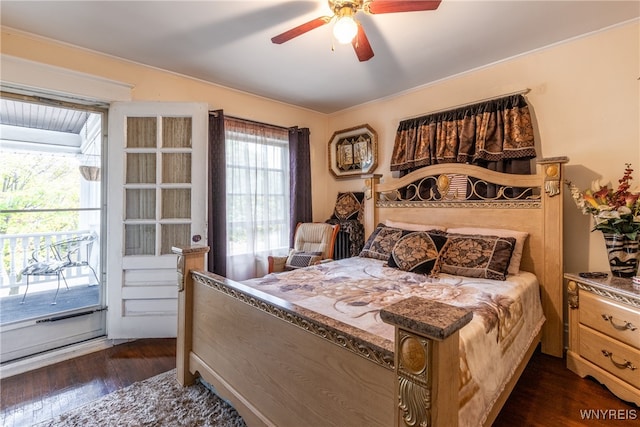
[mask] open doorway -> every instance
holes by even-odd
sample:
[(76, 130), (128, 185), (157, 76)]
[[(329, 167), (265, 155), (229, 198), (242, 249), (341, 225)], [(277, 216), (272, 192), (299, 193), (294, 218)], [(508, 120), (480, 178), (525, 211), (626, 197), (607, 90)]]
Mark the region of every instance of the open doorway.
[(105, 334), (103, 254), (104, 168), (103, 156), (106, 114), (106, 109), (25, 96), (2, 93), (0, 109), (0, 248), (2, 257), (0, 265), (0, 315), (1, 363), (8, 362), (100, 336)]

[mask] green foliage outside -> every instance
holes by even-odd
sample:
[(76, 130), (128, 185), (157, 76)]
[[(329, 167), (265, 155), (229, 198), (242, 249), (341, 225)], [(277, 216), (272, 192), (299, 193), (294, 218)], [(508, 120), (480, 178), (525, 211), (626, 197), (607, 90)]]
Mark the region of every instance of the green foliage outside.
[[(73, 209), (79, 207), (81, 178), (78, 167), (78, 159), (71, 157), (32, 153), (14, 153), (0, 152), (0, 234), (13, 234), (44, 233), (78, 229), (79, 219), (79, 212), (14, 212), (16, 211), (38, 209)], [(6, 241), (2, 250), (2, 259), (6, 272), (9, 267), (9, 242)], [(21, 257), (21, 242), (18, 243), (16, 256)]]
[(39, 209), (71, 209), (79, 207), (80, 191), (80, 177), (77, 158), (42, 154), (22, 153), (18, 154), (3, 152), (2, 155), (0, 175), (1, 182), (0, 205), (0, 234), (15, 234), (62, 231), (78, 229), (78, 214), (69, 212), (21, 213), (4, 213), (4, 211)]

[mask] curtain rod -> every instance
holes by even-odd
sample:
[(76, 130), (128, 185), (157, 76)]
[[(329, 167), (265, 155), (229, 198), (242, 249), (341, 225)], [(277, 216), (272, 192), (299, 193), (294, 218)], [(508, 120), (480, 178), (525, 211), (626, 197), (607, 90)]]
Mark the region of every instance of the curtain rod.
[(225, 115), (225, 117), (229, 118), (258, 125), (280, 130), (289, 130), (290, 128), (280, 126), (248, 119), (241, 118), (235, 116)]
[(450, 107), (448, 107), (417, 115), (400, 119), (400, 121), (408, 120), (430, 115), (451, 110), (453, 110), (476, 104), (510, 96), (523, 94), (524, 95), (529, 93), (532, 89), (527, 88), (522, 90), (516, 91), (501, 95), (482, 99)]

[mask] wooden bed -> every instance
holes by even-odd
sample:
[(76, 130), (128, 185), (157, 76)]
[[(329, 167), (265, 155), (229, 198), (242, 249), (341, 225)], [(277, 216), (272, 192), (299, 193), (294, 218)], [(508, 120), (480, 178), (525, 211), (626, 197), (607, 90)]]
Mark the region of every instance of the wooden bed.
[[(186, 386), (201, 377), (236, 408), (248, 426), (457, 426), (458, 422), (459, 331), (472, 317), (471, 311), (413, 297), (384, 308), (379, 315), (396, 328), (396, 340), (390, 345), (362, 331), (345, 330), (336, 322), (304, 308), (244, 285), (204, 271), (205, 247), (173, 248), (178, 255), (179, 312), (177, 360), (177, 379)], [(542, 306), (546, 320), (539, 337), (526, 350), (526, 354), (492, 408), (484, 424), (491, 425), (538, 344), (544, 353), (561, 357), (563, 352), (562, 203), (562, 170), (566, 157), (539, 160), (536, 175), (506, 175), (469, 165), (451, 164), (427, 167), (398, 179), (381, 184), (377, 175), (365, 176), (365, 235), (369, 236), (378, 223), (388, 219), (453, 227), (507, 228), (529, 233), (520, 269), (535, 273), (539, 282)], [(497, 185), (498, 193), (513, 187), (528, 189), (529, 197), (471, 198), (459, 200), (459, 195), (447, 189), (452, 177), (474, 177), (481, 187), (488, 183)], [(421, 183), (434, 182), (445, 197), (420, 196), (407, 200), (404, 189), (415, 190)]]

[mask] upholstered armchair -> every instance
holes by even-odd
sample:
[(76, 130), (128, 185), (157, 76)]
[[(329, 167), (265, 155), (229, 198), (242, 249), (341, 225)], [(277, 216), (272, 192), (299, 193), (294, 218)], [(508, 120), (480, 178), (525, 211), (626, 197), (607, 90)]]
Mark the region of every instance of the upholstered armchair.
[(294, 246), (291, 250), (288, 256), (268, 256), (268, 273), (285, 271), (300, 268), (330, 260), (333, 258), (334, 248), (336, 237), (339, 230), (339, 226), (325, 223), (299, 223), (296, 228), (294, 239)]

